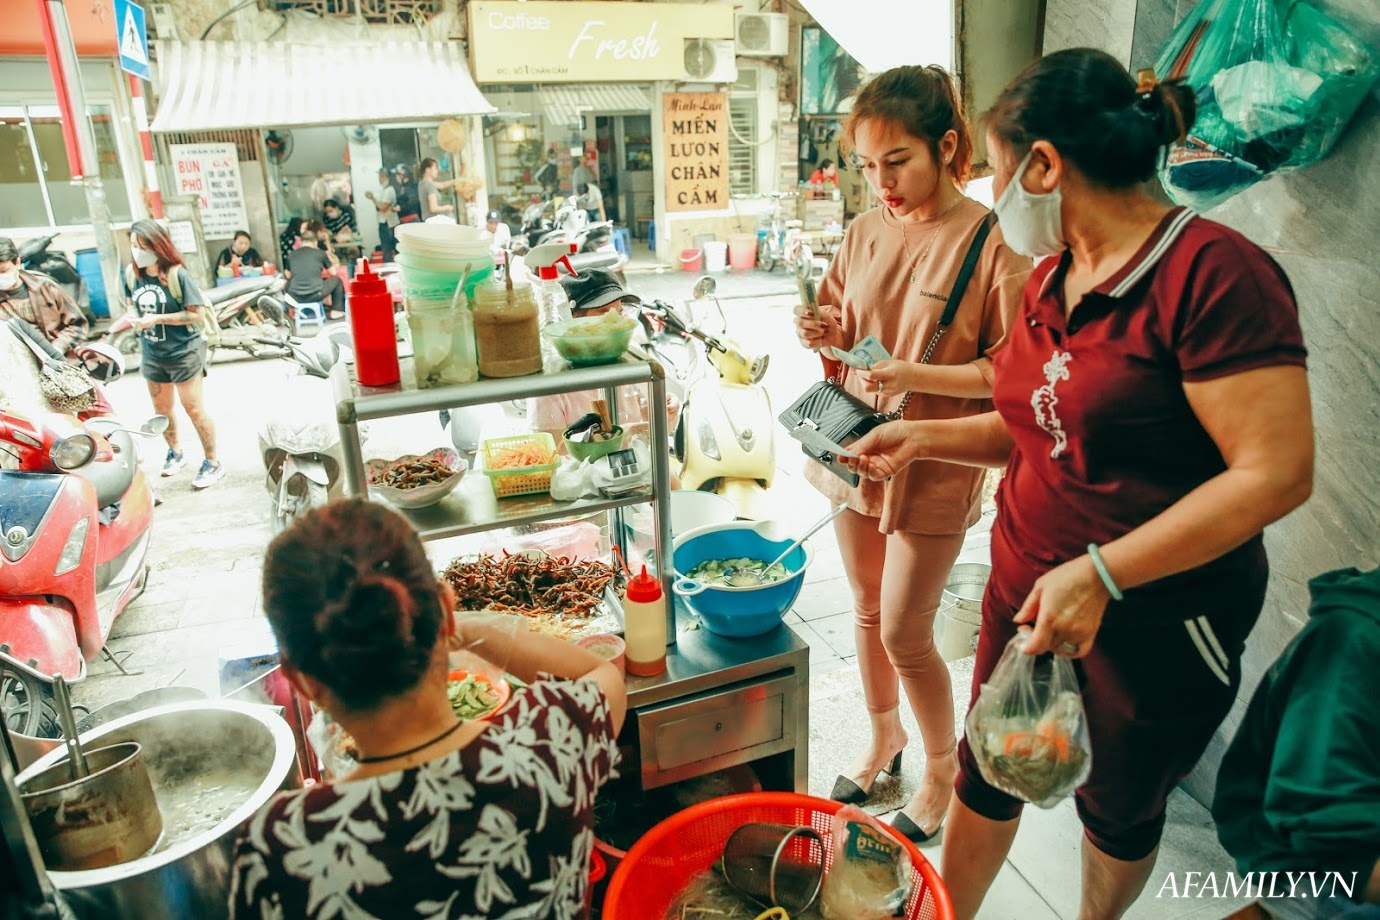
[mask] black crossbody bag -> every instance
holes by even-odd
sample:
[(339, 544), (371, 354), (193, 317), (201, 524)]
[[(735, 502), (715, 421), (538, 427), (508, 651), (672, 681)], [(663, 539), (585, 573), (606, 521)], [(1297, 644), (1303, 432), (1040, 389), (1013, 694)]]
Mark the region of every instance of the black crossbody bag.
[[(837, 378), (814, 383), (778, 418), (792, 437), (801, 443), (803, 452), (852, 486), (858, 485), (861, 478), (838, 459), (836, 452), (839, 447), (846, 447), (883, 423), (902, 418), (914, 394), (908, 391), (892, 413), (881, 413), (846, 391)], [(945, 308), (919, 363), (928, 364), (940, 340), (953, 322), (986, 241), (995, 222), (995, 215), (989, 213), (978, 227), (947, 300)]]

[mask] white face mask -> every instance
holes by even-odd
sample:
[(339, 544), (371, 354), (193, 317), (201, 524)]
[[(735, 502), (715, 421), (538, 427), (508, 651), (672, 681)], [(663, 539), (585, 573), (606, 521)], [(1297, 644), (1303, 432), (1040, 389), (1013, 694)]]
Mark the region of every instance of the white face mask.
[(157, 264), (158, 258), (155, 253), (132, 246), (132, 258), (138, 268), (146, 268), (151, 267)]
[(0, 290), (8, 291), (13, 290), (19, 286), (20, 282), (19, 270), (16, 268), (4, 272), (0, 272)]
[(1062, 233), (1061, 205), (1062, 197), (1058, 187), (1045, 194), (1031, 193), (1022, 186), (1021, 181), (1032, 155), (1027, 153), (994, 208), (1006, 243), (1016, 252), (1031, 257), (1040, 258), (1061, 253), (1067, 247)]

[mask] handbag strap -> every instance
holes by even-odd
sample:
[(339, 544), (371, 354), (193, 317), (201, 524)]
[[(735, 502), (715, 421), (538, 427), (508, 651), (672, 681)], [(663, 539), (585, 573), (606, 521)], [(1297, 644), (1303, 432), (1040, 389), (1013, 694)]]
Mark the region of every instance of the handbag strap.
[[(955, 318), (960, 305), (965, 295), (985, 243), (996, 220), (995, 212), (989, 212), (979, 225), (967, 252), (938, 323), (919, 363), (929, 365), (937, 345)], [(902, 418), (915, 393), (908, 391), (897, 408), (887, 416), (893, 420)]]

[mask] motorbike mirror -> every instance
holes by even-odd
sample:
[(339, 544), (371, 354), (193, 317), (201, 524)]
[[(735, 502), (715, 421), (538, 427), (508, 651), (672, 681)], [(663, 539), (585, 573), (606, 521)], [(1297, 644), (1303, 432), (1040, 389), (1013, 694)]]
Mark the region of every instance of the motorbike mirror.
[(710, 275), (703, 275), (697, 279), (693, 288), (693, 298), (696, 300), (703, 300), (714, 296), (716, 292), (717, 286), (716, 280)]
[(166, 416), (160, 415), (155, 415), (142, 424), (139, 431), (144, 435), (155, 436), (163, 434), (169, 426), (169, 420)]

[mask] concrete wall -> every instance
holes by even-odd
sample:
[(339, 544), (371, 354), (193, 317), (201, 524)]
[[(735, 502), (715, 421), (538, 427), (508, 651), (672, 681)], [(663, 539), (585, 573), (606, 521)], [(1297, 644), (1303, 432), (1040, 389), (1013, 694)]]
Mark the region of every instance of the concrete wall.
[[(1367, 569), (1380, 565), (1380, 308), (1380, 263), (1375, 254), (1376, 227), (1380, 227), (1380, 126), (1380, 90), (1370, 96), (1329, 158), (1297, 173), (1268, 179), (1206, 215), (1238, 229), (1269, 250), (1284, 267), (1296, 291), (1307, 341), (1318, 453), (1314, 495), (1306, 505), (1266, 531), (1273, 572), (1265, 611), (1248, 644), (1244, 682), (1238, 704), (1186, 786), (1199, 801), (1210, 801), (1220, 759), (1261, 676), (1301, 626), (1308, 609), (1307, 579), (1343, 565)], [(1151, 65), (1175, 24), (1195, 6), (1192, 0), (1048, 0), (1046, 48), (1094, 44), (1120, 55), (1129, 48), (1131, 70)], [(1380, 25), (1373, 0), (1320, 0), (1317, 5), (1347, 20), (1375, 48), (1380, 48)]]

